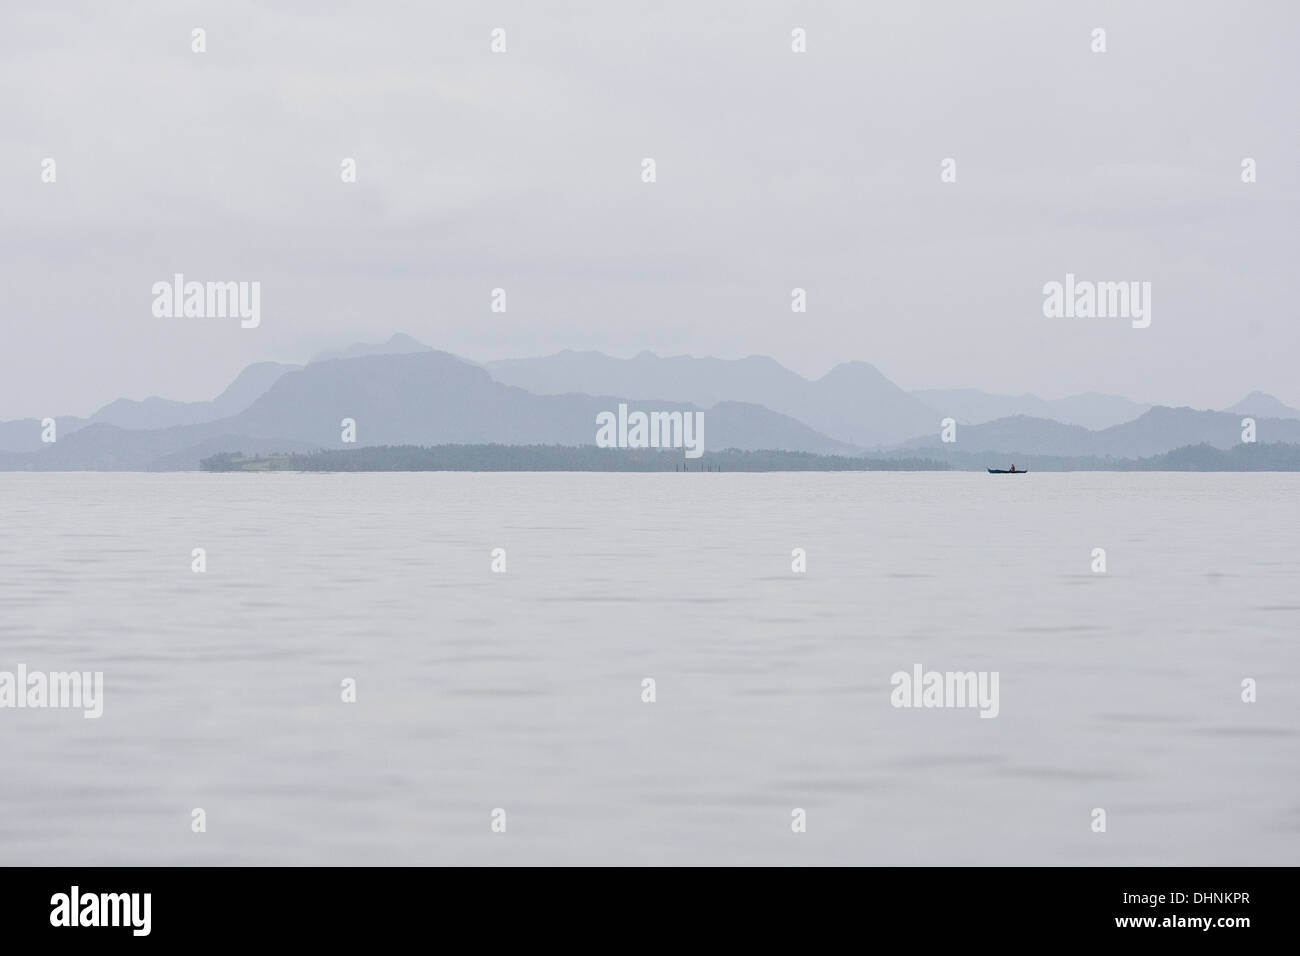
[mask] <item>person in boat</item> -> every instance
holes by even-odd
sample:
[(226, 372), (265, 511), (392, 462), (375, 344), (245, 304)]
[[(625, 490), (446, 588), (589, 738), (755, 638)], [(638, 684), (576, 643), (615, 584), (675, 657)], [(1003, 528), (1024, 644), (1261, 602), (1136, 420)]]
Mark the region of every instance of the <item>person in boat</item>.
[(1012, 464), (1010, 469), (1010, 473), (1016, 473), (1016, 465)]

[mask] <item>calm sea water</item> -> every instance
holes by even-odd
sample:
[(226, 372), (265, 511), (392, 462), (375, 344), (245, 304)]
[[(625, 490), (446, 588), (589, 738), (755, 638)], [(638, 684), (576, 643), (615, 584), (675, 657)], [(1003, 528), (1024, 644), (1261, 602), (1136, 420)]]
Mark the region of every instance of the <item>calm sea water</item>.
[[(1300, 864), (1300, 550), (1297, 475), (1069, 474), (738, 474), (30, 475), (0, 474), (0, 669), (104, 671), (104, 716), (88, 721), (77, 711), (0, 709), (0, 864), (494, 864)], [(999, 671), (1000, 715), (890, 707), (890, 675), (918, 663), (927, 669)], [(807, 573), (791, 573), (791, 549), (807, 550)], [(1090, 832), (1093, 807), (1107, 810), (1107, 833)], [(191, 549), (206, 548), (207, 573), (191, 572)], [(506, 549), (507, 573), (491, 573), (491, 549)], [(807, 810), (807, 833), (791, 832), (791, 809)], [(1258, 681), (1258, 702), (1241, 702), (1242, 679)], [(206, 810), (207, 833), (190, 832), (194, 807)], [(1107, 573), (1090, 571), (1095, 547), (1106, 548)], [(344, 678), (357, 681), (357, 703), (340, 701)], [(506, 833), (490, 831), (493, 808), (506, 810)], [(656, 680), (656, 703), (641, 702), (644, 677)]]

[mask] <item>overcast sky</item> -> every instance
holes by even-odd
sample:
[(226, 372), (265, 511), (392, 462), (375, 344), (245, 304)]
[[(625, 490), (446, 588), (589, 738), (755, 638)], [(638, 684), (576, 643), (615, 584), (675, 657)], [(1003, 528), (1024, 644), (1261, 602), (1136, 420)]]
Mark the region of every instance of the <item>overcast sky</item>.
[[(1298, 299), (1300, 6), (1291, 2), (767, 2), (279, 2), (6, 3), (0, 13), (0, 199), (4, 336), (0, 348), (0, 418), (88, 413), (118, 396), (210, 399), (251, 361), (300, 361), (318, 351), (402, 333), (477, 361), (589, 348), (614, 354), (769, 355), (811, 378), (850, 358), (870, 362), (903, 387), (970, 387), (1054, 397), (1092, 389), (1152, 402), (1222, 408), (1256, 388), (1300, 406)], [(151, 285), (179, 271), (189, 279), (262, 282), (261, 327), (243, 330), (236, 319), (154, 318)], [(1083, 279), (1151, 281), (1153, 322), (1044, 318), (1042, 286), (1069, 271)], [(808, 314), (791, 314), (790, 289), (807, 289)], [(1258, 183), (1241, 183), (1242, 157), (1258, 161)], [(508, 312), (489, 311), (492, 288), (506, 288)], [(358, 182), (340, 182), (343, 158), (356, 157)], [(957, 160), (957, 183), (939, 182), (944, 157)], [(790, 51), (793, 28), (807, 29), (807, 54)], [(1092, 28), (1106, 29), (1107, 53), (1090, 52)], [(505, 28), (507, 53), (490, 52), (492, 28)], [(641, 182), (642, 158), (656, 159), (658, 182)], [(192, 28), (206, 29), (207, 53), (191, 52)], [(56, 160), (57, 182), (41, 183), (41, 161)]]

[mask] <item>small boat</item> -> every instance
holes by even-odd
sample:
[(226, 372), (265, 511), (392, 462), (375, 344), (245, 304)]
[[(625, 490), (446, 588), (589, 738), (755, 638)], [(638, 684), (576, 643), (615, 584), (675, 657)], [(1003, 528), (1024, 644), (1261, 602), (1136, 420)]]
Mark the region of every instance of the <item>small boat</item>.
[(1007, 470), (988, 468), (987, 470), (989, 474), (1024, 474), (1028, 473), (1027, 470), (1015, 469)]

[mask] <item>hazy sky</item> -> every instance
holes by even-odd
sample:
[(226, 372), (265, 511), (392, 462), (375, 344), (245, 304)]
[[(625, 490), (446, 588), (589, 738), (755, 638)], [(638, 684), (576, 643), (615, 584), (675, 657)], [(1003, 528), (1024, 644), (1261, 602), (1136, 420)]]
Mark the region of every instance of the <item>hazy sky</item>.
[[(864, 0), (625, 2), (104, 2), (7, 4), (0, 11), (0, 275), (5, 333), (0, 351), (0, 418), (88, 413), (115, 397), (211, 398), (253, 360), (299, 361), (320, 350), (402, 333), (478, 361), (578, 348), (621, 354), (769, 355), (809, 377), (851, 358), (870, 362), (903, 387), (969, 387), (1053, 397), (1093, 389), (1166, 404), (1221, 407), (1258, 388), (1300, 406), (1300, 319), (1294, 287), (1300, 225), (1299, 5), (1277, 2), (868, 2)], [(151, 285), (179, 271), (189, 279), (262, 282), (261, 327), (243, 330), (236, 319), (154, 318)], [(1083, 279), (1151, 281), (1152, 321), (1044, 318), (1042, 286), (1069, 271)], [(790, 289), (807, 289), (808, 314), (791, 314)], [(1242, 157), (1258, 161), (1258, 183), (1241, 183)], [(489, 311), (492, 288), (507, 289), (508, 312)], [(944, 157), (957, 160), (957, 183), (939, 182)], [(1090, 52), (1092, 28), (1106, 29), (1107, 53)], [(505, 28), (507, 53), (490, 52), (492, 28)], [(356, 158), (358, 182), (340, 181), (343, 158)], [(656, 159), (658, 182), (641, 182), (642, 158)], [(807, 29), (807, 53), (791, 52), (793, 28)], [(192, 28), (206, 29), (207, 53), (191, 52)], [(41, 161), (56, 160), (57, 182), (41, 183)]]

